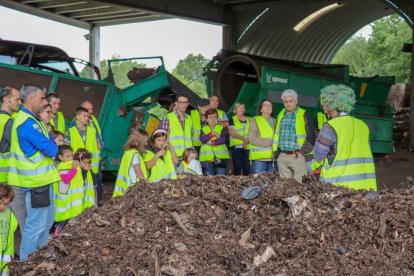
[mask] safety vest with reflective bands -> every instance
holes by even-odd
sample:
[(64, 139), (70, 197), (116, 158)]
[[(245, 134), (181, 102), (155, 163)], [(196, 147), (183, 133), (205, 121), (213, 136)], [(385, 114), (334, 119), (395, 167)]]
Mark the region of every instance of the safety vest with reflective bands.
[(185, 149), (188, 148), (192, 148), (192, 120), (189, 116), (185, 115), (184, 126), (184, 130), (183, 130), (180, 122), (175, 112), (171, 112), (166, 115), (169, 120), (169, 140), (173, 146), (178, 157), (181, 158)]
[(113, 194), (113, 197), (120, 196), (124, 194), (128, 188), (141, 180), (137, 177), (136, 179), (131, 179), (129, 172), (132, 165), (133, 158), (135, 154), (138, 154), (140, 164), (139, 164), (144, 177), (146, 180), (148, 177), (148, 173), (146, 168), (145, 163), (138, 150), (134, 149), (128, 149), (124, 154), (121, 161), (120, 166), (117, 177)]
[(337, 150), (336, 155), (331, 165), (329, 165), (328, 159), (325, 158), (320, 177), (322, 181), (331, 183), (337, 186), (343, 186), (351, 189), (360, 190), (377, 190), (376, 178), (374, 161), (372, 155), (369, 144), (369, 130), (366, 124), (362, 121), (351, 116), (342, 116), (329, 120), (327, 123), (335, 130), (337, 138)]
[(201, 126), (201, 119), (200, 114), (198, 110), (191, 110), (191, 114), (192, 126), (192, 143), (194, 147), (197, 147), (202, 145), (201, 140), (200, 142)]
[[(68, 184), (64, 184), (62, 180), (54, 184), (55, 197), (54, 201), (55, 205), (55, 221), (59, 222), (67, 220), (77, 216), (82, 213), (84, 209), (83, 204), (85, 189), (84, 181), (81, 168), (78, 165), (76, 173), (72, 179)], [(58, 171), (61, 173), (67, 173), (71, 170), (73, 165), (73, 161), (67, 161), (65, 162), (60, 162), (57, 167)], [(69, 185), (66, 193), (61, 193), (59, 187), (64, 185)], [(87, 175), (87, 177), (91, 177), (90, 171)], [(92, 178), (88, 180), (92, 182)]]
[[(230, 159), (230, 155), (228, 150), (226, 144), (216, 145), (210, 145), (205, 143), (201, 146), (200, 150), (200, 154), (199, 158), (200, 162), (206, 162), (204, 161), (211, 162), (215, 160), (215, 158), (226, 160), (224, 159)], [(217, 124), (214, 128), (213, 132), (217, 134), (217, 136), (220, 136), (223, 130), (223, 126)], [(207, 125), (202, 128), (202, 132), (206, 135), (210, 133), (211, 131), (210, 127), (211, 126)], [(216, 139), (211, 139), (214, 140)]]
[[(66, 133), (66, 126), (65, 119), (62, 112), (58, 112), (56, 113), (56, 117), (55, 119), (51, 119), (50, 121), (50, 125), (54, 127), (57, 130), (64, 134)], [(57, 123), (57, 125), (56, 127), (55, 120), (56, 118)]]
[(97, 119), (94, 115), (91, 115), (91, 119), (90, 117), (91, 123), (88, 125), (96, 129), (97, 132), (102, 139), (102, 133), (101, 128)]
[(84, 210), (90, 207), (92, 207), (96, 205), (96, 197), (94, 184), (92, 175), (91, 171), (87, 171), (86, 178), (87, 179), (83, 179), (84, 181), (85, 190), (83, 200), (83, 208)]
[(225, 113), (223, 110), (217, 109), (216, 112), (217, 110), (218, 120), (218, 121), (222, 121)]
[[(10, 151), (6, 151), (8, 152), (0, 152), (0, 183), (6, 183), (7, 181), (7, 176), (9, 168), (9, 163)], [(10, 114), (4, 113), (0, 113), (0, 143), (3, 143), (4, 137), (4, 132), (6, 125), (9, 121), (9, 120), (13, 120), (12, 116)]]
[(317, 121), (318, 129), (321, 130), (322, 128), (324, 123), (328, 121), (327, 116), (326, 114), (322, 112), (318, 112), (317, 115)]
[(97, 134), (95, 129), (87, 125), (86, 133), (86, 137), (85, 142), (82, 138), (76, 126), (72, 126), (74, 127), (69, 128), (70, 141), (70, 145), (74, 153), (80, 148), (84, 148), (92, 154), (91, 165), (93, 174), (97, 174), (99, 170), (100, 152), (98, 148), (97, 141)]
[(34, 188), (44, 186), (50, 183), (58, 182), (60, 178), (59, 174), (54, 164), (54, 159), (45, 156), (39, 151), (30, 157), (26, 156), (21, 149), (17, 133), (17, 129), (28, 119), (32, 119), (35, 127), (40, 131), (48, 138), (49, 136), (46, 130), (41, 122), (37, 120), (34, 116), (21, 110), (16, 117), (12, 127), (11, 142), (10, 157), (9, 162), (8, 185), (17, 186), (23, 188)]
[[(295, 130), (297, 138), (297, 142), (299, 146), (299, 150), (302, 147), (306, 140), (306, 131), (305, 114), (305, 110), (299, 107), (297, 107), (296, 114), (296, 123)], [(285, 113), (285, 109), (281, 109), (283, 110), (278, 114), (276, 128), (275, 133), (273, 139), (273, 151), (277, 151), (278, 149), (279, 141), (279, 137), (282, 119), (283, 119)]]
[[(271, 139), (275, 136), (274, 135), (275, 132), (273, 128), (266, 119), (262, 116), (255, 116), (253, 119), (256, 121), (259, 133), (259, 137), (263, 139)], [(259, 147), (255, 146), (252, 144), (250, 144), (249, 155), (249, 160), (251, 160), (272, 159), (273, 154), (271, 146), (267, 147)]]
[[(232, 117), (234, 125), (234, 129), (236, 133), (243, 137), (248, 138), (248, 134), (250, 125), (250, 118), (248, 117), (246, 117), (246, 122), (244, 127), (243, 125), (236, 115)], [(230, 145), (231, 147), (239, 145), (243, 145), (243, 140), (238, 139), (231, 136), (230, 137)]]
[[(158, 182), (164, 179), (177, 179), (176, 171), (175, 170), (175, 166), (172, 160), (172, 156), (170, 151), (171, 150), (167, 149), (167, 154), (162, 157), (158, 158), (155, 164), (149, 171), (149, 182)], [(147, 162), (151, 160), (155, 155), (152, 151), (148, 150), (146, 150), (144, 154), (144, 161)]]
[[(3, 227), (9, 230), (2, 235), (0, 235), (0, 243), (2, 246), (2, 251), (0, 263), (1, 271), (1, 276), (9, 275), (8, 272), (9, 270), (8, 263), (11, 262), (12, 258), (14, 255), (14, 236), (18, 226), (18, 222), (14, 214), (9, 207), (6, 210), (2, 211), (0, 215), (3, 218), (1, 219), (4, 223)], [(4, 242), (3, 239), (7, 239)]]

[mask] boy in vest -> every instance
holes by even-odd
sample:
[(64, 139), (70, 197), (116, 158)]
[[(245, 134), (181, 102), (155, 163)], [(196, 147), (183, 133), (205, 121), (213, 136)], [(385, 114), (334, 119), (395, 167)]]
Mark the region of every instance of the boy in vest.
[(229, 120), (226, 114), (223, 110), (218, 109), (219, 104), (219, 100), (218, 96), (214, 95), (209, 98), (210, 102), (209, 107), (216, 110), (218, 115), (218, 124), (223, 126), (224, 127), (228, 127), (229, 125)]
[(54, 127), (54, 128), (62, 133), (66, 133), (66, 122), (63, 113), (59, 111), (60, 107), (60, 97), (55, 93), (49, 93), (46, 97), (46, 99), (52, 108), (52, 118), (50, 121), (50, 125)]
[(316, 136), (314, 126), (307, 112), (303, 109), (297, 106), (298, 95), (296, 91), (291, 89), (287, 89), (282, 93), (281, 98), (285, 108), (281, 111), (277, 117), (277, 121), (275, 133), (273, 141), (273, 150), (278, 155), (277, 162), (279, 173), (282, 178), (294, 178), (297, 182), (302, 182), (302, 177), (307, 175), (306, 159), (307, 155), (310, 163), (311, 159), (310, 155), (311, 155)]
[(203, 127), (208, 124), (207, 123), (204, 116), (206, 111), (209, 109), (209, 101), (206, 99), (200, 98), (197, 103), (198, 110), (191, 110), (192, 128), (192, 143), (194, 148), (199, 152), (200, 152), (200, 148), (202, 144), (200, 140), (200, 135), (202, 127)]
[[(89, 127), (90, 113), (86, 109), (82, 107), (78, 107), (76, 110), (76, 125), (71, 127), (68, 131), (66, 137), (66, 143), (70, 145), (73, 151), (76, 152), (79, 148), (83, 148), (92, 154), (92, 158), (91, 163), (92, 172), (95, 176), (94, 181), (100, 170), (99, 166), (100, 162), (100, 155), (101, 147), (102, 143), (96, 129), (90, 126)], [(98, 203), (99, 205), (99, 198)]]
[(14, 255), (14, 234), (17, 229), (18, 225), (17, 219), (12, 211), (9, 207), (9, 203), (13, 200), (14, 196), (13, 191), (11, 187), (5, 184), (0, 184), (0, 238), (1, 246), (0, 275), (8, 275), (8, 264), (11, 260)]
[(377, 186), (374, 162), (370, 148), (369, 135), (369, 128), (364, 122), (349, 115), (353, 108), (356, 102), (355, 93), (351, 88), (344, 85), (329, 85), (321, 90), (321, 99), (324, 111), (331, 119), (324, 124), (317, 138), (314, 149), (313, 156), (314, 160), (320, 165), (322, 165), (320, 180), (335, 185), (357, 190), (377, 190)]

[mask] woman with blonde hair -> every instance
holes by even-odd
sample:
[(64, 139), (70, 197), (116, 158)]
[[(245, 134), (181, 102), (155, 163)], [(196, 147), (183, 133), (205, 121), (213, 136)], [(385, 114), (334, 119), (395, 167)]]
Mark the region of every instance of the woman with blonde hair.
[(250, 118), (245, 115), (245, 103), (239, 102), (235, 104), (233, 112), (234, 116), (230, 118), (228, 130), (230, 135), (230, 144), (233, 166), (233, 175), (240, 175), (243, 171), (243, 175), (247, 176), (250, 172), (249, 151), (249, 138), (248, 138), (250, 123)]
[(148, 140), (148, 136), (147, 132), (141, 129), (135, 128), (137, 129), (133, 129), (129, 136), (124, 148), (125, 152), (122, 158), (116, 181), (115, 188), (113, 193), (113, 197), (120, 196), (124, 194), (128, 188), (141, 180), (147, 180), (148, 174), (142, 155), (144, 153)]

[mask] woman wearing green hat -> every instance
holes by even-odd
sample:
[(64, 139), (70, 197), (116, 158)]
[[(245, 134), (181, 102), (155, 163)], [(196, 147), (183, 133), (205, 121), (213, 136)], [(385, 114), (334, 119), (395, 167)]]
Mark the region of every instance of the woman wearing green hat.
[(356, 101), (354, 92), (350, 87), (343, 85), (329, 85), (321, 90), (321, 98), (323, 110), (329, 116), (330, 120), (324, 123), (322, 128), (316, 141), (313, 153), (314, 161), (319, 162), (322, 166), (320, 180), (335, 185), (357, 190), (377, 190), (375, 167), (369, 143), (369, 130), (366, 124), (361, 120), (349, 115), (354, 107)]

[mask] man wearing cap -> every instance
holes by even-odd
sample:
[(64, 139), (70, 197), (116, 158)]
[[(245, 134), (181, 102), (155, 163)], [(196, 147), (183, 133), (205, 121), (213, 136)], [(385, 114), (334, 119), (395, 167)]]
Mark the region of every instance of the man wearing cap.
[(190, 116), (186, 112), (189, 102), (188, 96), (185, 94), (181, 94), (177, 96), (173, 110), (173, 111), (167, 113), (163, 120), (160, 124), (158, 128), (164, 129), (167, 131), (168, 139), (172, 145), (179, 159), (181, 159), (184, 151), (187, 148), (192, 148), (192, 121)]
[(298, 95), (296, 91), (292, 89), (288, 89), (282, 92), (281, 98), (285, 108), (281, 111), (277, 117), (277, 122), (273, 142), (273, 150), (278, 155), (277, 162), (279, 173), (282, 178), (294, 178), (296, 181), (301, 182), (303, 176), (307, 175), (306, 162), (306, 158), (309, 157), (309, 163), (312, 159), (310, 156), (312, 152), (316, 136), (316, 131), (308, 113), (303, 109), (297, 106), (298, 100)]
[(223, 110), (218, 109), (219, 104), (219, 100), (218, 96), (214, 95), (210, 97), (209, 102), (210, 108), (217, 110), (218, 118), (218, 124), (224, 126), (222, 127), (227, 127), (229, 126), (229, 122), (228, 118), (226, 114)]
[(341, 186), (357, 190), (377, 190), (375, 167), (369, 142), (369, 130), (366, 124), (361, 120), (349, 115), (354, 107), (356, 101), (354, 92), (351, 88), (344, 85), (329, 85), (321, 90), (321, 98), (323, 109), (330, 119), (330, 120), (324, 123), (315, 143), (313, 155), (314, 160), (322, 165), (320, 180), (337, 186)]
[(51, 118), (50, 123), (54, 128), (54, 129), (59, 131), (64, 134), (66, 133), (66, 124), (65, 119), (63, 113), (59, 111), (60, 107), (60, 97), (55, 93), (49, 93), (46, 97), (46, 99), (51, 106), (52, 108), (52, 120)]
[(192, 143), (194, 148), (199, 152), (200, 148), (202, 144), (200, 140), (201, 128), (208, 124), (207, 123), (205, 117), (204, 118), (205, 113), (209, 108), (209, 104), (210, 104), (209, 100), (200, 98), (197, 103), (198, 110), (191, 110), (192, 128)]

